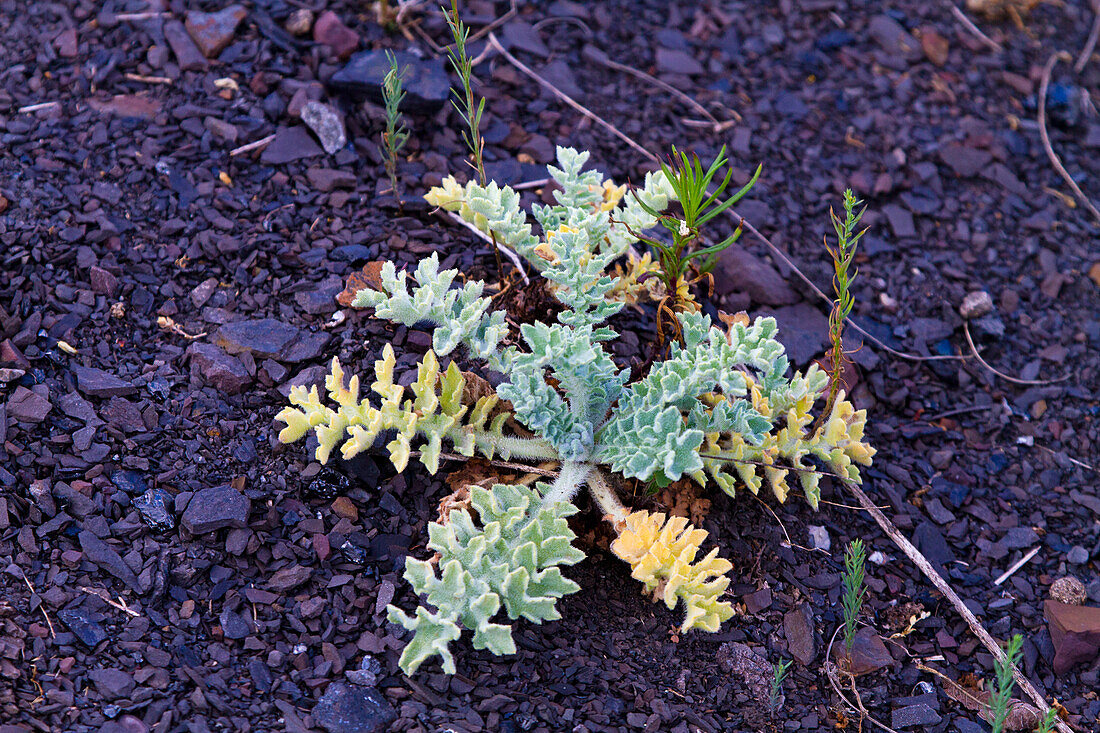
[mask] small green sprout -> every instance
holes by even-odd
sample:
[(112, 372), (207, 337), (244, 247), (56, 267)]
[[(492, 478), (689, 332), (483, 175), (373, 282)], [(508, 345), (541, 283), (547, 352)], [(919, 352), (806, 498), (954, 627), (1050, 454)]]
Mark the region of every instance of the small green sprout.
[[(485, 98), (476, 99), (472, 86), (473, 61), (469, 56), (467, 46), (470, 31), (460, 18), (458, 10), (458, 0), (451, 0), (451, 9), (442, 8), (446, 20), (454, 41), (449, 53), (451, 64), (461, 81), (462, 93), (454, 91), (455, 98), (452, 103), (467, 127), (461, 134), (474, 159), (471, 165), (476, 172), (480, 185), (485, 186), (487, 181), (483, 158), (485, 141), (480, 132), (480, 126), (485, 107)], [(504, 281), (504, 270), (495, 233), (490, 232), (499, 279)]]
[(770, 685), (769, 698), (769, 703), (770, 709), (774, 712), (778, 712), (783, 695), (782, 686), (787, 676), (789, 669), (792, 664), (792, 660), (785, 660), (780, 662), (773, 664), (773, 674)]
[(1055, 728), (1058, 717), (1057, 711), (1054, 707), (1050, 707), (1047, 711), (1042, 719), (1036, 733), (1051, 733)]
[(865, 595), (864, 583), (865, 573), (865, 549), (862, 540), (856, 539), (849, 544), (845, 554), (845, 570), (843, 578), (843, 585), (844, 639), (846, 651), (850, 657), (854, 642), (858, 619)]
[(830, 353), (830, 387), (824, 411), (827, 415), (838, 394), (845, 357), (842, 338), (846, 321), (854, 306), (854, 298), (849, 290), (856, 273), (851, 267), (858, 243), (866, 231), (854, 232), (865, 210), (855, 211), (863, 202), (856, 199), (850, 188), (844, 192), (843, 204), (845, 213), (843, 222), (830, 208), (830, 218), (837, 237), (837, 245), (835, 249), (826, 242), (825, 246), (833, 260), (834, 268), (833, 286), (836, 294), (829, 320), (829, 334), (832, 347)]
[(989, 710), (991, 721), (992, 733), (1003, 733), (1005, 724), (1009, 711), (1015, 682), (1013, 676), (1013, 671), (1020, 659), (1023, 640), (1022, 636), (1017, 634), (1013, 636), (1006, 646), (1004, 659), (995, 660), (994, 665), (996, 680), (996, 690), (990, 695)]
[[(707, 275), (715, 266), (719, 254), (739, 239), (743, 228), (739, 225), (729, 237), (713, 245), (700, 247), (702, 227), (743, 198), (759, 178), (763, 166), (758, 166), (750, 181), (726, 200), (721, 200), (732, 179), (733, 168), (727, 170), (724, 177), (710, 190), (719, 171), (728, 161), (724, 145), (710, 166), (704, 170), (698, 156), (690, 156), (673, 146), (669, 164), (661, 162), (661, 168), (682, 208), (683, 219), (659, 212), (640, 200), (641, 208), (654, 217), (670, 232), (672, 244), (651, 238), (642, 238), (657, 254), (660, 265), (660, 276), (671, 304), (672, 313), (697, 310), (689, 290), (691, 284), (687, 277), (692, 267), (702, 276)], [(664, 310), (668, 303), (662, 303), (660, 310)]]
[(404, 147), (409, 135), (400, 111), (400, 105), (405, 95), (402, 79), (405, 70), (398, 70), (396, 58), (392, 52), (385, 51), (391, 69), (385, 75), (382, 86), (386, 117), (386, 128), (382, 135), (382, 141), (386, 156), (385, 167), (391, 183), (391, 190), (394, 196), (400, 199), (396, 174), (397, 156)]

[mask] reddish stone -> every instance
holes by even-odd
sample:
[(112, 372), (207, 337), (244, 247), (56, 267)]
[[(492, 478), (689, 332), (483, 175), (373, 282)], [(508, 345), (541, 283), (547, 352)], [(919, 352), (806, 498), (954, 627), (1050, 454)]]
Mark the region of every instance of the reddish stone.
[(218, 12), (208, 13), (194, 10), (187, 13), (185, 24), (186, 30), (198, 48), (206, 58), (215, 58), (232, 42), (237, 28), (247, 15), (247, 11), (242, 6), (234, 4)]
[(112, 273), (98, 266), (92, 266), (89, 271), (89, 275), (91, 283), (92, 289), (95, 293), (104, 294), (112, 297), (117, 294), (119, 283), (118, 278)]
[(347, 27), (333, 11), (327, 10), (319, 16), (313, 27), (313, 37), (316, 42), (329, 46), (337, 57), (345, 59), (359, 46), (359, 37), (354, 31)]
[(116, 95), (108, 100), (89, 99), (88, 103), (95, 110), (102, 113), (106, 113), (126, 118), (133, 118), (151, 120), (161, 111), (160, 103), (154, 99), (136, 95)]
[(55, 38), (53, 43), (59, 55), (65, 58), (72, 58), (78, 55), (78, 38), (76, 29), (68, 29), (63, 31)]
[(1044, 612), (1056, 653), (1053, 664), (1054, 672), (1059, 675), (1065, 674), (1074, 666), (1082, 662), (1089, 663), (1100, 654), (1100, 608), (1070, 605), (1047, 599), (1044, 604)]

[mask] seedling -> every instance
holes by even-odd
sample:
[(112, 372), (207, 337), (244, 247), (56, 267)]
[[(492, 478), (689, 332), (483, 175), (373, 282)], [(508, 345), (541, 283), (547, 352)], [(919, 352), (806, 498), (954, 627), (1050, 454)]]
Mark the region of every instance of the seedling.
[[(452, 103), (466, 125), (461, 134), (472, 156), (472, 166), (476, 172), (478, 183), (484, 187), (487, 182), (483, 159), (484, 149), (484, 139), (479, 131), (485, 106), (485, 97), (477, 99), (472, 86), (473, 62), (468, 54), (467, 43), (470, 31), (460, 18), (458, 8), (458, 0), (451, 0), (451, 8), (449, 12), (444, 7), (442, 9), (453, 38), (453, 43), (449, 53), (451, 64), (461, 81), (462, 94), (455, 90)], [(504, 271), (495, 234), (490, 233), (499, 279), (504, 281)]]
[(400, 200), (396, 172), (398, 155), (404, 147), (409, 135), (400, 112), (400, 105), (405, 95), (402, 80), (404, 70), (399, 71), (396, 59), (392, 52), (388, 51), (386, 53), (390, 68), (383, 80), (382, 87), (386, 117), (386, 129), (382, 134), (383, 147), (386, 154), (385, 168), (391, 183), (391, 190), (394, 196)]
[(845, 554), (845, 571), (843, 577), (843, 587), (844, 639), (846, 651), (850, 659), (857, 628), (858, 620), (865, 594), (864, 582), (865, 576), (865, 550), (862, 540), (856, 539), (849, 544)]
[(1036, 733), (1050, 733), (1054, 730), (1058, 717), (1057, 711), (1054, 707), (1050, 707), (1047, 711), (1041, 721)]
[(718, 172), (727, 161), (724, 145), (710, 166), (705, 171), (698, 157), (678, 150), (673, 146), (669, 164), (661, 162), (661, 170), (682, 210), (683, 219), (659, 212), (640, 199), (639, 205), (667, 230), (672, 240), (671, 245), (656, 238), (642, 238), (656, 253), (660, 267), (659, 274), (667, 293), (666, 300), (660, 304), (659, 311), (670, 313), (699, 310), (689, 290), (693, 280), (688, 277), (694, 271), (696, 280), (709, 274), (716, 264), (719, 254), (738, 240), (743, 229), (740, 224), (728, 238), (709, 246), (700, 246), (703, 226), (739, 201), (754, 186), (763, 168), (759, 165), (749, 182), (726, 200), (722, 198), (732, 179), (733, 169), (729, 169), (721, 180), (711, 189)]
[(1004, 658), (995, 660), (994, 665), (996, 681), (996, 690), (991, 693), (989, 700), (989, 711), (992, 733), (1003, 733), (1005, 724), (1009, 711), (1014, 685), (1013, 670), (1020, 660), (1023, 637), (1017, 634), (1013, 636), (1006, 646)]
[(837, 248), (830, 247), (826, 241), (825, 246), (833, 260), (834, 268), (833, 286), (836, 295), (829, 318), (829, 333), (831, 348), (829, 356), (830, 366), (830, 385), (826, 408), (830, 407), (839, 390), (846, 357), (843, 346), (843, 334), (847, 319), (854, 305), (854, 298), (849, 290), (856, 273), (851, 267), (857, 246), (866, 229), (856, 234), (855, 230), (865, 210), (855, 211), (863, 202), (856, 199), (851, 189), (846, 189), (843, 201), (845, 216), (843, 222), (830, 208), (830, 218), (837, 236)]
[[(690, 479), (733, 495), (738, 481), (755, 493), (767, 482), (780, 501), (788, 495), (787, 474), (794, 467), (808, 502), (817, 507), (820, 475), (804, 463), (811, 456), (850, 481), (861, 480), (857, 464), (869, 465), (875, 451), (863, 441), (866, 414), (840, 398), (823, 426), (811, 430), (811, 410), (827, 386), (827, 375), (815, 366), (792, 375), (772, 317), (735, 323), (723, 330), (702, 313), (676, 313), (682, 342), (671, 344), (669, 357), (633, 383), (602, 345), (618, 336), (608, 322), (624, 305), (607, 297), (619, 285), (608, 269), (631, 235), (613, 227), (600, 174), (582, 170), (589, 154), (559, 147), (557, 205), (533, 208), (544, 235), (534, 237), (514, 191), (505, 187), (447, 184), (467, 214), (489, 230), (507, 233), (521, 254), (537, 261), (563, 307), (555, 322), (523, 324), (517, 335), (484, 294), (484, 283), (468, 280), (459, 288), (457, 270), (440, 270), (437, 254), (421, 261), (411, 275), (385, 262), (376, 289), (359, 290), (352, 306), (373, 308), (375, 317), (412, 327), (434, 327), (432, 344), (408, 388), (398, 383), (393, 346), (385, 344), (367, 396), (361, 396), (359, 376), (348, 378), (335, 358), (325, 385), (334, 406), (322, 403), (317, 387), (295, 387), (277, 419), (287, 424), (278, 436), (284, 443), (315, 435), (315, 459), (324, 464), (338, 447), (344, 460), (370, 449), (383, 434), (393, 467), (403, 472), (417, 447), (421, 464), (433, 475), (439, 468), (444, 443), (460, 455), (559, 464), (557, 479), (536, 485), (472, 486), (428, 532), (433, 561), (407, 559), (405, 577), (425, 602), (411, 615), (391, 604), (388, 618), (414, 632), (399, 661), (409, 675), (431, 656), (440, 656), (446, 673), (456, 672), (449, 644), (469, 629), (474, 647), (506, 655), (515, 651), (511, 624), (494, 620), (500, 614), (537, 623), (558, 618), (557, 599), (580, 588), (560, 570), (583, 559), (566, 518), (579, 511), (576, 496), (584, 486), (617, 535), (610, 547), (654, 598), (686, 612), (680, 630), (716, 631), (734, 612), (723, 597), (732, 565), (713, 549), (699, 557), (707, 533), (682, 518), (627, 508), (618, 497), (612, 474), (641, 481)], [(456, 362), (440, 363), (461, 346), (466, 359), (503, 376), (494, 394), (471, 395)], [(652, 218), (638, 206), (619, 212), (641, 224)], [(659, 184), (654, 176), (644, 194), (657, 204)], [(516, 422), (531, 432), (522, 436), (508, 427)]]
[(773, 675), (771, 679), (769, 694), (769, 706), (773, 713), (779, 710), (783, 696), (782, 687), (783, 683), (787, 676), (789, 669), (792, 664), (792, 660), (785, 660), (780, 662), (773, 664)]

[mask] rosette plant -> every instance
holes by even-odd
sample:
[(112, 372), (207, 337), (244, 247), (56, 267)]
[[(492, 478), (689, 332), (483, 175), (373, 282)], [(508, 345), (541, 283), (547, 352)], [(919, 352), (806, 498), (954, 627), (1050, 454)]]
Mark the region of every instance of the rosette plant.
[[(639, 233), (656, 221), (637, 201), (656, 211), (668, 206), (669, 189), (658, 173), (623, 204), (623, 190), (582, 168), (589, 154), (558, 148), (559, 166), (549, 170), (560, 185), (555, 206), (535, 206), (533, 215), (542, 233), (536, 236), (511, 188), (450, 181), (427, 198), (453, 209), (525, 256), (550, 282), (563, 308), (554, 323), (528, 323), (515, 334), (476, 281), (457, 285), (457, 271), (440, 269), (436, 255), (421, 261), (412, 274), (384, 265), (379, 289), (360, 290), (353, 305), (374, 309), (374, 316), (408, 326), (431, 324), (434, 344), (417, 367), (417, 378), (407, 389), (394, 382), (395, 353), (387, 343), (365, 395), (358, 375), (348, 379), (335, 358), (325, 386), (331, 402), (323, 402), (317, 389), (295, 388), (278, 419), (287, 425), (278, 436), (285, 443), (315, 434), (317, 460), (327, 462), (335, 449), (347, 460), (382, 440), (397, 471), (405, 470), (415, 447), (423, 467), (435, 474), (444, 445), (461, 455), (558, 464), (557, 479), (531, 487), (519, 485), (474, 486), (450, 503), (442, 519), (429, 525), (430, 560), (408, 559), (404, 576), (424, 601), (412, 614), (391, 605), (388, 618), (413, 632), (399, 663), (410, 675), (429, 657), (438, 656), (446, 673), (456, 671), (450, 644), (468, 629), (474, 647), (505, 655), (516, 651), (510, 622), (521, 618), (537, 623), (559, 618), (556, 600), (579, 589), (561, 570), (584, 559), (566, 519), (578, 511), (577, 493), (587, 490), (617, 535), (611, 547), (655, 599), (685, 611), (681, 629), (714, 631), (734, 613), (723, 597), (732, 565), (713, 548), (701, 555), (706, 533), (681, 518), (625, 507), (615, 491), (618, 478), (671, 482), (685, 478), (732, 494), (740, 484), (757, 493), (766, 482), (781, 501), (788, 497), (788, 473), (795, 471), (809, 505), (818, 506), (820, 474), (807, 461), (813, 459), (847, 479), (860, 480), (857, 464), (869, 465), (874, 451), (864, 441), (865, 416), (840, 395), (819, 428), (811, 429), (811, 409), (828, 385), (827, 375), (815, 367), (791, 374), (773, 318), (744, 319), (723, 330), (701, 313), (676, 313), (683, 338), (642, 378), (632, 382), (604, 347), (618, 335), (608, 322), (624, 305), (613, 297), (622, 282), (607, 269), (635, 241), (623, 222)], [(466, 359), (504, 376), (494, 394), (470, 396), (467, 376), (452, 359), (445, 370), (441, 362), (462, 348)], [(531, 436), (507, 428), (518, 422)]]

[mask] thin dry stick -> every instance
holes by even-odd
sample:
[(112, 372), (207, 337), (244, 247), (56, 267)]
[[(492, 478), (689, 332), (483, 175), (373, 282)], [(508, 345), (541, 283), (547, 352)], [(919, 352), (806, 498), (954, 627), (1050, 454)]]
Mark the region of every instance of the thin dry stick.
[(969, 31), (994, 51), (1001, 52), (1004, 50), (1003, 46), (990, 38), (975, 25), (964, 12), (952, 3), (948, 3), (955, 18)]
[(1021, 558), (1000, 576), (994, 580), (994, 585), (998, 586), (1014, 574), (1036, 555), (1040, 551), (1040, 546), (1036, 546)]
[(61, 103), (57, 101), (51, 101), (29, 105), (21, 107), (15, 111), (19, 114), (30, 113), (45, 109), (55, 107)]
[(1094, 15), (1094, 21), (1089, 35), (1085, 45), (1078, 57), (1074, 67), (1075, 72), (1080, 73), (1084, 68), (1092, 54), (1100, 37), (1100, 0), (1094, 0), (1092, 4)]
[(490, 33), (488, 37), (488, 43), (516, 68), (534, 80), (579, 113), (603, 126), (614, 134), (621, 140), (648, 159), (656, 161), (655, 157), (631, 138), (620, 131), (615, 127), (574, 100), (541, 76), (519, 61), (501, 45), (494, 34)]
[[(997, 642), (985, 629), (955, 591), (911, 542), (905, 538), (887, 517), (875, 505), (858, 484), (847, 480), (841, 480), (851, 493), (875, 520), (880, 527), (909, 558), (944, 596), (949, 600), (974, 634), (997, 660), (1004, 661), (1006, 657), (1003, 650)], [(1031, 699), (1043, 715), (1050, 707), (1028, 679), (1017, 668), (1013, 667), (1013, 676), (1019, 686)], [(1073, 733), (1074, 729), (1063, 721), (1057, 720), (1058, 729), (1063, 733)]]
[(269, 144), (275, 139), (275, 135), (272, 134), (258, 140), (241, 146), (229, 152), (230, 157), (234, 157), (254, 150), (265, 146)]
[(1066, 52), (1055, 52), (1048, 60), (1043, 70), (1039, 93), (1038, 110), (1037, 115), (1041, 139), (1045, 150), (1052, 164), (1058, 173), (1067, 183), (1081, 202), (1086, 206), (1096, 219), (1100, 222), (1100, 211), (1092, 203), (1080, 188), (1066, 169), (1053, 149), (1047, 130), (1046, 119), (1046, 97), (1052, 74), (1053, 68), (1059, 60), (1069, 60), (1073, 58)]
[(708, 110), (691, 96), (667, 83), (645, 72), (630, 66), (620, 63), (597, 51), (588, 53), (586, 57), (609, 68), (630, 74), (671, 94), (705, 117), (712, 125), (712, 132), (716, 134), (723, 132), (734, 125), (735, 121), (731, 120), (724, 122), (720, 121)]
[[(519, 463), (496, 460), (488, 460), (489, 464), (495, 467), (503, 468), (524, 473), (529, 473), (549, 477), (557, 477), (559, 472)], [(458, 454), (445, 452), (440, 452), (440, 458), (460, 462), (470, 461), (470, 457)], [(410, 451), (410, 457), (415, 457), (421, 455), (421, 451)]]
[[(45, 606), (40, 603), (39, 608), (46, 621), (50, 631), (51, 638), (56, 638), (56, 633), (51, 620), (45, 609)], [(24, 571), (20, 568), (21, 573), (25, 583), (32, 594), (37, 596), (37, 592), (29, 580)]]
[(996, 375), (1010, 382), (1023, 385), (1043, 385), (1052, 384), (1068, 380), (1072, 375), (1068, 374), (1056, 379), (1044, 380), (1028, 380), (1012, 377), (1003, 373), (989, 365), (979, 353), (973, 340), (969, 330), (968, 321), (964, 320), (963, 324), (964, 332), (967, 342), (974, 356), (979, 362), (984, 367)]
[(509, 248), (483, 232), (472, 224), (461, 218), (457, 213), (443, 210), (440, 211), (456, 222), (465, 227), (475, 234), (480, 238), (493, 245), (510, 259), (523, 279), (525, 284), (529, 284), (529, 280), (523, 268), (522, 263), (517, 254)]

